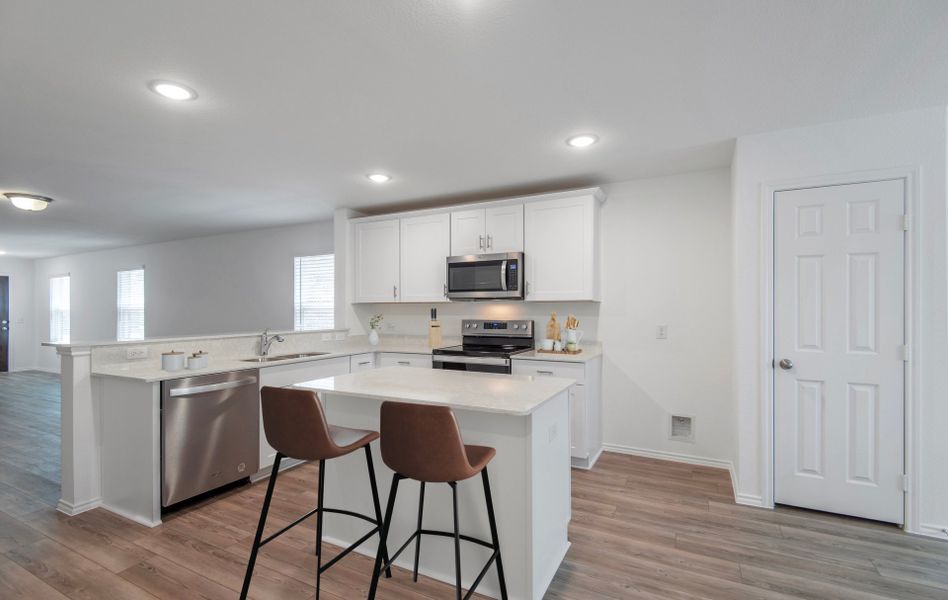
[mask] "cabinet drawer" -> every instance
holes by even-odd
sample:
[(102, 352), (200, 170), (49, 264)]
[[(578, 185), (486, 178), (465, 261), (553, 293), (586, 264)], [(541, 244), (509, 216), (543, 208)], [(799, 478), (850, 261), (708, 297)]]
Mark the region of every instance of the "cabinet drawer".
[(430, 355), (411, 354), (403, 353), (380, 353), (378, 363), (378, 367), (397, 366), (401, 366), (419, 368), (432, 368), (432, 359)]
[(522, 375), (545, 376), (552, 376), (573, 379), (579, 384), (585, 384), (585, 367), (583, 364), (548, 361), (520, 360), (513, 360), (513, 374)]
[(354, 373), (365, 370), (374, 369), (376, 365), (376, 353), (365, 353), (363, 354), (354, 355), (350, 357), (350, 372)]

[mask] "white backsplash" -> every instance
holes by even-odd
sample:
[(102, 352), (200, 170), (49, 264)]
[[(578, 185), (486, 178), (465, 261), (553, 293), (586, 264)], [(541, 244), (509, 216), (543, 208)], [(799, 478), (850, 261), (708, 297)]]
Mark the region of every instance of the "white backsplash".
[(584, 331), (584, 340), (598, 340), (599, 303), (589, 302), (557, 303), (487, 301), (483, 302), (460, 302), (421, 304), (356, 304), (352, 306), (360, 322), (367, 331), (369, 319), (376, 314), (383, 314), (382, 335), (427, 335), (431, 308), (437, 308), (444, 337), (460, 336), (462, 319), (531, 319), (535, 321), (536, 339), (542, 339), (551, 311), (556, 311), (559, 322), (563, 325), (568, 314), (574, 314), (580, 321), (580, 329)]

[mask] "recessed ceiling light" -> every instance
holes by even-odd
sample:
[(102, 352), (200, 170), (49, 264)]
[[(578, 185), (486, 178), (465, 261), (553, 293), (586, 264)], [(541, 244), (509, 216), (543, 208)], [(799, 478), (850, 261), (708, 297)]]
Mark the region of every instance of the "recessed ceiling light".
[(392, 177), (389, 175), (381, 173), (372, 173), (365, 176), (375, 184), (383, 184), (391, 181)]
[(197, 94), (195, 90), (185, 85), (173, 82), (161, 80), (154, 80), (147, 85), (152, 91), (166, 98), (178, 101), (193, 100), (197, 98)]
[(566, 142), (569, 146), (577, 148), (586, 148), (596, 143), (599, 138), (593, 134), (580, 134), (571, 137), (566, 140)]
[(28, 211), (41, 211), (46, 209), (49, 203), (53, 201), (52, 199), (42, 196), (30, 194), (16, 193), (4, 193), (14, 206), (20, 209)]

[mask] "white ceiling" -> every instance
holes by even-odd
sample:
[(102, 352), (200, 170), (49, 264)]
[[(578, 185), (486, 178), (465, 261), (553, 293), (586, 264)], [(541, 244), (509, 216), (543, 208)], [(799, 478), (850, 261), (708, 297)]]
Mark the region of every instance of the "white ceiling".
[[(37, 257), (325, 218), (339, 206), (376, 210), (388, 205), (586, 185), (730, 164), (732, 139), (743, 134), (948, 103), (948, 1), (704, 0), (427, 0), (230, 0), (94, 1), (0, 0), (0, 190), (38, 193), (57, 199), (47, 211), (28, 215), (0, 201), (0, 247), (11, 255)], [(200, 93), (198, 101), (174, 104), (151, 93), (145, 83), (158, 78), (185, 82)], [(562, 143), (569, 134), (588, 131), (599, 133), (602, 142), (582, 152)], [(396, 178), (384, 187), (368, 183), (363, 175), (381, 169)]]

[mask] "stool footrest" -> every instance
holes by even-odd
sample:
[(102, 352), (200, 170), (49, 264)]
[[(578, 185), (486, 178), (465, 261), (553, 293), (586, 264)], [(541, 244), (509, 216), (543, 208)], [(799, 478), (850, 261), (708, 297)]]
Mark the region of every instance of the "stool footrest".
[[(454, 532), (441, 531), (437, 530), (420, 529), (415, 531), (404, 543), (390, 558), (387, 562), (383, 562), (379, 572), (381, 572), (393, 566), (395, 561), (404, 550), (417, 538), (422, 535), (431, 535), (443, 537), (454, 538), (455, 536)], [(484, 574), (497, 556), (498, 551), (491, 543), (467, 535), (461, 534), (457, 537), (464, 541), (479, 545), (494, 551), (487, 564), (482, 571), (478, 579), (482, 578)]]
[[(320, 508), (315, 508), (297, 519), (293, 522), (274, 533), (268, 536), (259, 543), (258, 547), (262, 547), (271, 541), (285, 533), (292, 528), (320, 512)], [(361, 519), (376, 526), (372, 532), (379, 531), (380, 525), (376, 519), (361, 514), (346, 510), (340, 509), (323, 508), (321, 512), (326, 513), (340, 514)]]

